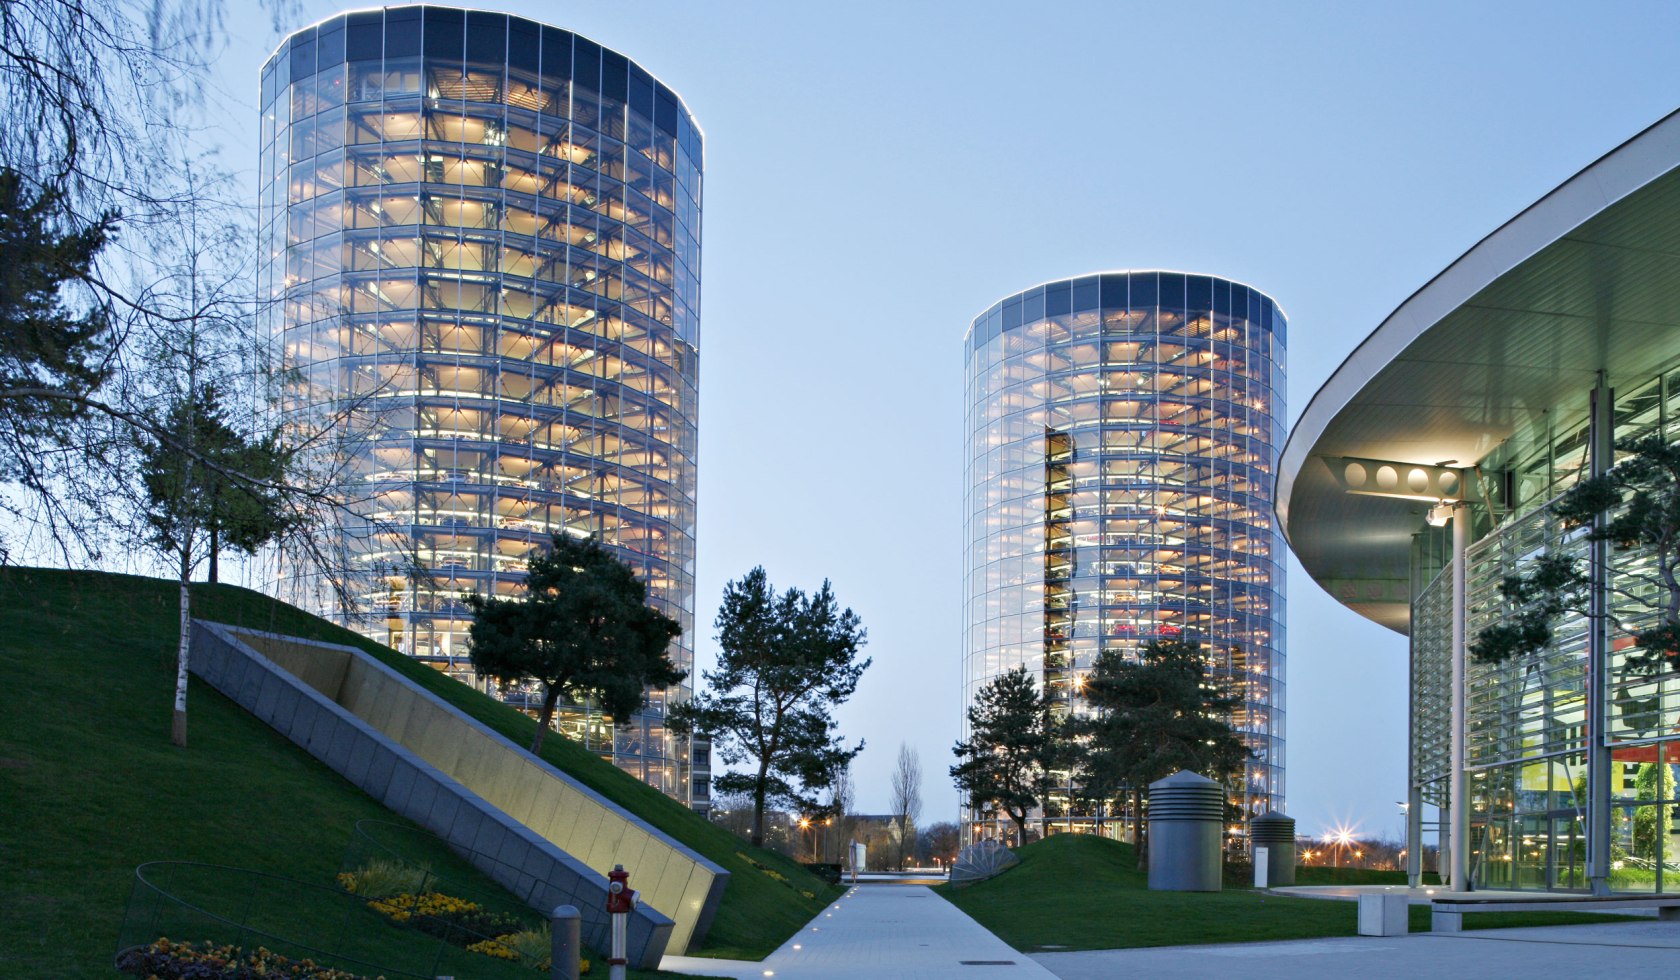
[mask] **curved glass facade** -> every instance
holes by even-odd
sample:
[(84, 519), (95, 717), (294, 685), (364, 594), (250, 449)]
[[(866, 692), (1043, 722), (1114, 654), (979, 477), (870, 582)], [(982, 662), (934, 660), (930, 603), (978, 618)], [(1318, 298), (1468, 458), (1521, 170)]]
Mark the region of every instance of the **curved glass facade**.
[[(1680, 674), (1637, 669), (1634, 633), (1658, 624), (1661, 578), (1652, 548), (1631, 541), (1606, 549), (1610, 609), (1603, 689), (1594, 691), (1589, 617), (1569, 609), (1557, 618), (1547, 649), (1499, 664), (1467, 662), (1465, 715), (1470, 879), (1478, 888), (1584, 891), (1591, 887), (1588, 839), (1606, 836), (1607, 884), (1616, 893), (1673, 892), (1680, 877), (1680, 798), (1675, 779), (1680, 751)], [(1591, 473), (1589, 391), (1546, 407), (1475, 464), (1490, 492), (1471, 505), (1474, 519), (1465, 556), (1467, 636), (1472, 639), (1513, 612), (1500, 587), (1511, 576), (1527, 573), (1541, 554), (1564, 555), (1591, 571), (1587, 528), (1564, 521), (1552, 510), (1561, 495)], [(1442, 529), (1426, 529), (1413, 538), (1414, 564), (1438, 574), (1418, 591), (1412, 606), (1410, 642), (1413, 663), (1411, 784), (1422, 803), (1447, 811), (1451, 803), (1452, 564), (1443, 560)], [(1659, 436), (1671, 444), (1680, 439), (1680, 369), (1634, 377), (1616, 391), (1608, 421), (1612, 441)], [(1596, 828), (1588, 811), (1592, 698), (1604, 698), (1608, 810)]]
[[(1273, 476), (1283, 435), (1286, 319), (1268, 296), (1219, 277), (1134, 271), (1053, 282), (1004, 299), (974, 320), (966, 340), (964, 703), (994, 676), (1024, 664), (1068, 714), (1086, 710), (1079, 689), (1101, 650), (1135, 650), (1155, 638), (1183, 638), (1199, 641), (1242, 702), (1232, 721), (1255, 753), (1233, 798), (1249, 816), (1284, 807), (1284, 542), (1272, 518)], [(1046, 803), (1050, 830), (1093, 829), (1094, 817), (1073, 810), (1065, 784)]]
[[(333, 419), (349, 464), (340, 484), (355, 514), (331, 548), (333, 571), (283, 559), (280, 586), (286, 596), (446, 670), (467, 673), (465, 590), (509, 595), (522, 581), (527, 555), (557, 532), (597, 536), (635, 569), (656, 605), (684, 627), (671, 655), (681, 668), (692, 668), (702, 138), (678, 96), (624, 56), (574, 34), (507, 15), (421, 5), (346, 14), (294, 34), (263, 67), (260, 212), (264, 237), (259, 281), (271, 330), (295, 379), (285, 411)], [(688, 696), (687, 688), (652, 693), (648, 710), (621, 727), (580, 708), (564, 715), (562, 730), (674, 797), (704, 796), (704, 779), (691, 777), (686, 749), (663, 728), (664, 703)], [(413, 574), (403, 559), (411, 547), (430, 574)]]

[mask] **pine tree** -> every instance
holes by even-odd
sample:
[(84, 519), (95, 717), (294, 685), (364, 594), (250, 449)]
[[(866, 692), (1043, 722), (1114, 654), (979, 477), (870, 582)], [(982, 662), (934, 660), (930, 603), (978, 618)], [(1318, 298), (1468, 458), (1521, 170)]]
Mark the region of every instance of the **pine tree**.
[(668, 659), (669, 642), (681, 633), (678, 623), (646, 604), (646, 588), (630, 569), (597, 541), (556, 534), (550, 546), (530, 559), (523, 596), (509, 599), (468, 594), (463, 598), (476, 617), (470, 629), (471, 661), (476, 671), (507, 683), (533, 679), (543, 686), (543, 698), (531, 752), (539, 752), (561, 696), (578, 705), (593, 705), (620, 724), (643, 705), (647, 688), (674, 685), (687, 675)]
[(838, 735), (831, 711), (850, 698), (871, 660), (857, 658), (867, 635), (853, 611), (839, 608), (828, 580), (812, 595), (793, 587), (778, 595), (762, 567), (756, 567), (738, 582), (729, 582), (715, 623), (720, 650), (717, 669), (704, 674), (708, 689), (671, 712), (672, 729), (709, 736), (725, 764), (751, 763), (751, 772), (730, 772), (713, 781), (719, 792), (743, 792), (753, 799), (752, 845), (763, 845), (765, 810), (783, 804), (804, 813), (822, 812), (819, 792), (833, 781), (835, 774), (862, 751), (864, 742), (848, 747)]
[(952, 779), (977, 810), (995, 806), (1015, 823), (1017, 844), (1024, 844), (1027, 814), (1041, 802), (1050, 769), (1058, 751), (1058, 739), (1048, 700), (1039, 694), (1033, 676), (1022, 666), (994, 678), (977, 693), (975, 702), (967, 711), (969, 739), (955, 743), (953, 751), (960, 762), (949, 769)]
[(1205, 659), (1198, 644), (1181, 640), (1153, 640), (1133, 659), (1116, 650), (1102, 652), (1084, 686), (1084, 695), (1094, 714), (1074, 726), (1087, 745), (1082, 775), (1087, 795), (1110, 797), (1121, 791), (1131, 794), (1138, 819), (1138, 857), (1141, 865), (1146, 859), (1143, 808), (1150, 784), (1180, 770), (1196, 772), (1223, 782), (1239, 771), (1252, 753), (1230, 725), (1230, 717), (1238, 702), (1208, 675)]

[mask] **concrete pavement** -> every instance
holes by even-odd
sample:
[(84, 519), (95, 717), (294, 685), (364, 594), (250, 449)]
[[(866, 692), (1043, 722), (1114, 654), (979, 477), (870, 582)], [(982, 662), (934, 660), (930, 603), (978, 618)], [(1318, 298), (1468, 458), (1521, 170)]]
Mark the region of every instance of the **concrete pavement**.
[(924, 885), (875, 884), (855, 886), (762, 963), (667, 955), (660, 964), (663, 970), (744, 980), (851, 980), (880, 977), (924, 980), (1055, 980), (1055, 974), (1013, 949)]
[(1542, 899), (1566, 899), (1572, 896), (1562, 893), (1481, 889), (1471, 892), (1454, 890), (1440, 886), (1375, 885), (1351, 885), (1280, 886), (1268, 889), (1268, 893), (1291, 897), (1356, 901), (1363, 894), (1405, 894), (1412, 905), (1427, 905), (1438, 899), (1472, 899), (1520, 902)]
[[(1637, 973), (1642, 970), (1672, 972), (1680, 960), (1680, 922), (1641, 921), (1373, 938), (1344, 938), (1103, 951), (1018, 953), (924, 885), (872, 884), (853, 887), (762, 963), (668, 956), (660, 963), (663, 970), (740, 980), (848, 980), (883, 977), (919, 980), (1102, 980), (1130, 976), (1172, 979), (1241, 975), (1246, 980), (1299, 980), (1437, 975), (1523, 978)], [(1325, 889), (1317, 897), (1348, 899)]]
[(1516, 929), (1481, 930), (1454, 934), (1418, 933), (1400, 937), (1316, 939), (1285, 942), (1037, 954), (1030, 957), (1063, 980), (1111, 980), (1116, 977), (1144, 976), (1166, 980), (1241, 975), (1246, 980), (1310, 980), (1314, 978), (1376, 978), (1423, 976), (1471, 976), (1486, 978), (1584, 977), (1610, 975), (1637, 975), (1646, 969), (1671, 973), (1680, 962), (1680, 923), (1648, 921)]

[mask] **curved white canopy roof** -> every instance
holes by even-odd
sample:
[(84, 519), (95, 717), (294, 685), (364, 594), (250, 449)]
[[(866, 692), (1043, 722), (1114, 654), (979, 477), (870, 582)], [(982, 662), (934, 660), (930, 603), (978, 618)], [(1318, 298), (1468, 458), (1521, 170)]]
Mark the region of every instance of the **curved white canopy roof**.
[(1430, 465), (1472, 466), (1525, 424), (1548, 412), (1584, 414), (1587, 395), (1601, 369), (1611, 386), (1649, 378), (1680, 357), (1680, 112), (1675, 112), (1616, 148), (1490, 234), (1405, 301), (1360, 344), (1311, 400), (1285, 445), (1275, 487), (1280, 525), (1308, 573), (1338, 600), (1368, 618), (1405, 633), (1409, 620), (1409, 555), (1412, 535), (1424, 524), (1425, 502), (1345, 493), (1324, 459), (1347, 456)]

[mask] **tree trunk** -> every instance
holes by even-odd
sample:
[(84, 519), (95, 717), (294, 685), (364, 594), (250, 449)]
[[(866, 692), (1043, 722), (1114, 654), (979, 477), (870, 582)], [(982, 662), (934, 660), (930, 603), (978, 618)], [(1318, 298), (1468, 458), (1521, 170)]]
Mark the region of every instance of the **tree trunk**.
[(209, 529), (207, 575), (207, 581), (212, 584), (217, 583), (219, 579), (218, 559), (219, 553), (219, 537), (217, 528), (213, 523)]
[(183, 549), (181, 556), (179, 588), (179, 630), (176, 685), (171, 740), (175, 746), (185, 747), (187, 743), (187, 696), (190, 656), (190, 630), (191, 620), (190, 597), (190, 551)]
[(1147, 826), (1143, 810), (1143, 793), (1139, 790), (1133, 790), (1134, 812), (1134, 840), (1137, 853), (1137, 866), (1139, 871), (1147, 871), (1148, 865)]
[(1017, 826), (1017, 834), (1016, 847), (1024, 847), (1025, 843), (1026, 814), (1024, 810), (1018, 818), (1014, 813), (1010, 813), (1011, 818)]
[(559, 693), (558, 689), (545, 684), (544, 697), (539, 715), (537, 729), (529, 751), (534, 755), (539, 754), (546, 734), (551, 725)]
[(750, 842), (753, 847), (764, 847), (764, 842), (765, 781), (767, 774), (766, 766), (761, 766), (758, 782), (754, 790), (754, 811)]

